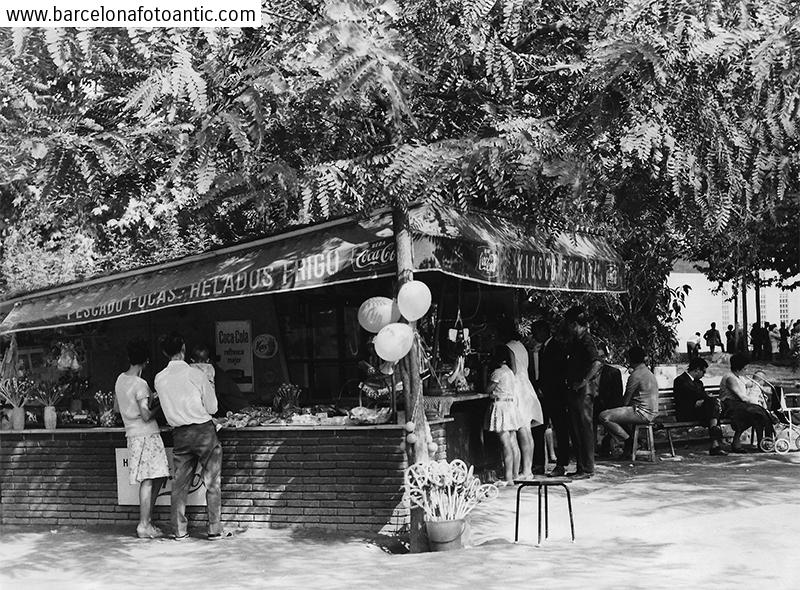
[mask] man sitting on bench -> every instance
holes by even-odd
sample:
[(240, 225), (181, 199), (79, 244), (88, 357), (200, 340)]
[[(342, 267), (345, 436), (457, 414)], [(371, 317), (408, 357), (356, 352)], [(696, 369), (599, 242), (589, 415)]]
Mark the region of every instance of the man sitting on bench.
[(623, 426), (629, 426), (652, 423), (658, 413), (658, 380), (645, 364), (645, 352), (640, 346), (634, 346), (629, 349), (627, 354), (629, 363), (633, 370), (627, 381), (622, 407), (605, 410), (599, 416), (600, 422), (608, 432), (618, 439), (624, 441), (624, 455), (631, 455), (633, 444), (631, 436)]
[(708, 367), (707, 362), (700, 358), (691, 358), (687, 370), (673, 381), (673, 392), (676, 416), (677, 421), (698, 422), (707, 425), (711, 442), (709, 455), (722, 456), (728, 454), (721, 448), (722, 432), (719, 423), (722, 410), (720, 400), (710, 396), (705, 390), (702, 379)]

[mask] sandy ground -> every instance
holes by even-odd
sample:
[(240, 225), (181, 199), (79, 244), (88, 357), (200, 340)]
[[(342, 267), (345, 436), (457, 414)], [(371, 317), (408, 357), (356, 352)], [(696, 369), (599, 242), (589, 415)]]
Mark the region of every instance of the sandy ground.
[(532, 487), (524, 490), (521, 543), (513, 544), (515, 490), (506, 488), (495, 502), (482, 505), (472, 515), (470, 548), (444, 553), (406, 554), (389, 552), (387, 543), (291, 530), (247, 530), (230, 540), (212, 543), (198, 537), (182, 544), (171, 540), (140, 541), (131, 537), (131, 530), (91, 531), (71, 529), (37, 530), (3, 529), (0, 538), (0, 586), (3, 590), (47, 588), (113, 589), (134, 587), (167, 588), (412, 588), (461, 589), (466, 587), (507, 588), (516, 584), (554, 588), (732, 588), (800, 589), (800, 560), (795, 556), (800, 538), (800, 451), (781, 456), (759, 454), (711, 458), (699, 447), (680, 447), (681, 461), (656, 464), (601, 462), (595, 479), (572, 483), (577, 542), (570, 543), (565, 500), (559, 491), (550, 491), (551, 537), (536, 547), (536, 492)]

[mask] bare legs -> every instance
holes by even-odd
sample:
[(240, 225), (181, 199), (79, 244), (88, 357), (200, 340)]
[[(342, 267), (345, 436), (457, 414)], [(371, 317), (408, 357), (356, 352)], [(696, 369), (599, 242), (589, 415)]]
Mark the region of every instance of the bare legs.
[(517, 443), (516, 431), (502, 431), (498, 433), (500, 437), (503, 453), (505, 481), (511, 483), (514, 479), (518, 477), (520, 462), (520, 450)]
[(533, 447), (533, 439), (530, 426), (521, 426), (516, 432), (516, 437), (518, 445), (520, 458), (520, 464), (521, 476), (524, 478), (532, 477)]
[(152, 536), (153, 531), (152, 519), (152, 515), (159, 492), (165, 482), (166, 478), (144, 479), (140, 485), (139, 493), (140, 505), (140, 520), (137, 529), (138, 536)]

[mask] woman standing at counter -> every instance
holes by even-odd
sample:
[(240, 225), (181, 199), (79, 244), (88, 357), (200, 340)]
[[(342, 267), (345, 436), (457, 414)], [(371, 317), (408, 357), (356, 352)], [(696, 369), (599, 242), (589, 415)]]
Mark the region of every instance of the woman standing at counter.
[(141, 538), (154, 538), (163, 536), (162, 531), (152, 524), (151, 520), (153, 508), (159, 492), (169, 474), (169, 469), (165, 450), (158, 425), (154, 418), (155, 411), (150, 406), (151, 391), (147, 383), (141, 376), (144, 367), (150, 361), (147, 344), (140, 341), (131, 341), (126, 348), (130, 365), (127, 371), (118, 376), (115, 386), (115, 392), (125, 428), (129, 458), (129, 480), (132, 486), (139, 482), (140, 518), (137, 528), (137, 536)]

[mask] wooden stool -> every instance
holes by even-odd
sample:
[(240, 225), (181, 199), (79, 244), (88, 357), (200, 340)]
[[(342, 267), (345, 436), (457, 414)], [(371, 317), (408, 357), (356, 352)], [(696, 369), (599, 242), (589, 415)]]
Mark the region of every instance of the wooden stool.
[(648, 455), (650, 461), (654, 463), (658, 461), (655, 449), (654, 438), (653, 423), (649, 424), (637, 424), (634, 429), (633, 438), (631, 460), (636, 461), (637, 454), (639, 433), (641, 429), (646, 429), (649, 451)]
[(537, 545), (541, 545), (542, 537), (542, 493), (544, 489), (544, 512), (545, 538), (548, 538), (549, 534), (548, 495), (547, 487), (554, 486), (562, 486), (566, 493), (570, 523), (572, 542), (576, 541), (575, 540), (574, 524), (570, 492), (567, 485), (571, 480), (565, 477), (546, 477), (544, 478), (536, 478), (528, 480), (515, 480), (514, 483), (518, 485), (516, 501), (515, 524), (515, 535), (514, 542), (518, 542), (521, 491), (526, 487), (536, 486), (538, 491), (538, 541)]

